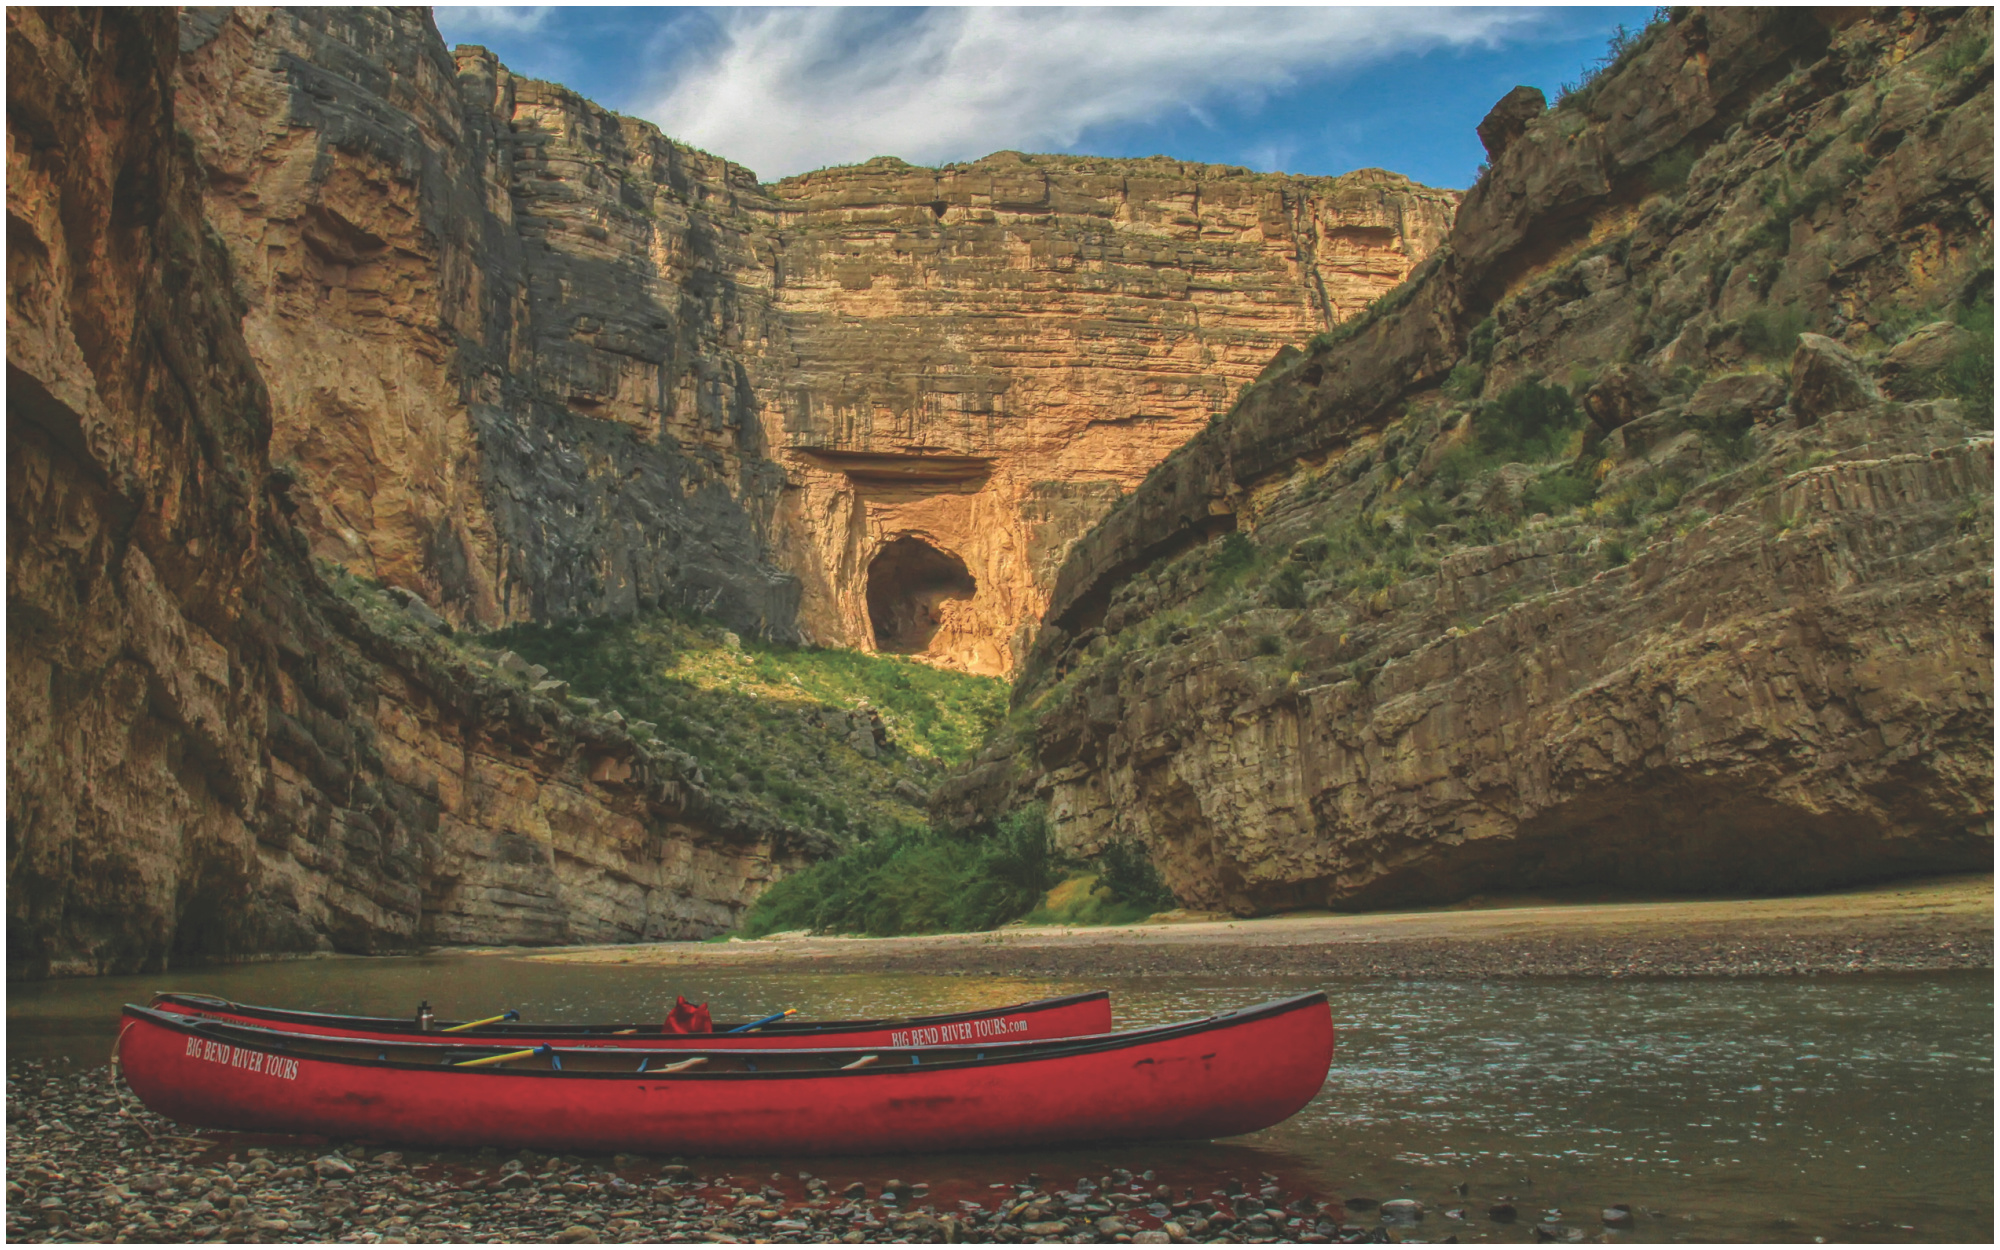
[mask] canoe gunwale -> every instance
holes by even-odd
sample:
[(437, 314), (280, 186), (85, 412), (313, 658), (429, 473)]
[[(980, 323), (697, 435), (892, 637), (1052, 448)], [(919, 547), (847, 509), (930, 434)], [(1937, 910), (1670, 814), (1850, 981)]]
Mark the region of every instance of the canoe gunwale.
[[(544, 1079), (697, 1082), (779, 1080), (871, 1079), (900, 1073), (916, 1075), (1013, 1065), (1126, 1049), (1229, 1029), (1328, 1003), (1323, 990), (1170, 1024), (1076, 1038), (909, 1047), (857, 1046), (755, 1050), (738, 1048), (716, 1049), (708, 1054), (725, 1061), (793, 1061), (886, 1052), (902, 1056), (944, 1055), (940, 1059), (908, 1063), (882, 1063), (859, 1069), (825, 1068), (761, 1071), (609, 1071), (475, 1067), (322, 1054), (287, 1044), (291, 1039), (305, 1044), (374, 1045), (372, 1040), (296, 1034), (213, 1020), (194, 1020), (130, 1003), (124, 1006), (124, 1016), (179, 1034), (226, 1042), (241, 1049), (348, 1067), (480, 1077), (506, 1076)], [(609, 1052), (630, 1059), (646, 1058), (648, 1051), (551, 1048), (557, 1056), (600, 1059)], [(678, 1062), (692, 1057), (689, 1048), (655, 1053)], [(499, 1044), (450, 1048), (474, 1052), (504, 1049)]]
[[(147, 1009), (162, 1010), (153, 1004), (172, 1003), (194, 1010), (212, 1010), (272, 1020), (271, 1028), (282, 1032), (282, 1024), (361, 1031), (407, 1033), (411, 1040), (441, 1041), (440, 1032), (453, 1025), (439, 1020), (431, 1032), (416, 1031), (413, 1020), (299, 1011), (238, 1003), (218, 997), (184, 992), (164, 991), (154, 995)], [(1002, 1015), (1030, 1015), (1065, 1009), (1110, 996), (1107, 990), (1095, 990), (998, 1007), (938, 1015), (838, 1021), (778, 1022), (760, 1028), (755, 1035), (795, 1037), (810, 1033), (934, 1027)], [(578, 1039), (613, 1035), (624, 1029), (636, 1030), (638, 1036), (656, 1035), (686, 1039), (704, 1034), (667, 1034), (656, 1025), (619, 1023), (571, 1025), (540, 1025), (520, 1022), (465, 1030), (451, 1036), (464, 1039), (492, 1037), (495, 1041), (520, 1036)], [(725, 1037), (737, 1024), (717, 1024), (712, 1035)]]

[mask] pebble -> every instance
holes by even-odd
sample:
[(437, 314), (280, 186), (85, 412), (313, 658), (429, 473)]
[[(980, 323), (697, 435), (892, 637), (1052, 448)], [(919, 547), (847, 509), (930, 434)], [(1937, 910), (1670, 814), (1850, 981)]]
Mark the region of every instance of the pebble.
[[(755, 1167), (731, 1160), (659, 1161), (630, 1155), (583, 1157), (522, 1151), (430, 1152), (339, 1143), (291, 1146), (278, 1139), (196, 1132), (149, 1113), (103, 1069), (21, 1060), (9, 1067), (6, 1232), (9, 1241), (48, 1242), (548, 1243), (773, 1241), (796, 1244), (1119, 1241), (1135, 1244), (1383, 1242), (1414, 1230), (1426, 1207), (1416, 1199), (1323, 1201), (1265, 1174), (1251, 1184), (1226, 1174), (1193, 1189), (1161, 1184), (1153, 1173), (1118, 1169), (1065, 1186), (1016, 1172), (966, 1191), (963, 1177), (932, 1202), (930, 1182), (892, 1178), (837, 1185), (808, 1173), (757, 1180)], [(1581, 1230), (1547, 1221), (1532, 1228), (1536, 1240), (1581, 1241)], [(1607, 1227), (1619, 1211), (1630, 1221), (1629, 1206), (1601, 1207)], [(1380, 1221), (1348, 1222), (1351, 1213), (1378, 1210)], [(1495, 1220), (1514, 1209), (1503, 1201), (1488, 1210)]]

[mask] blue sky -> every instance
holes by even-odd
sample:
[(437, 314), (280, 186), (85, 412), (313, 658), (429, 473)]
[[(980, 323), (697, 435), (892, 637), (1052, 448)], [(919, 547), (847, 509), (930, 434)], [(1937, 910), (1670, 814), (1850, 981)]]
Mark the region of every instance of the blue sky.
[(558, 81), (613, 109), (653, 121), (669, 135), (747, 165), (766, 180), (886, 154), (926, 165), (974, 158), (1002, 149), (1115, 156), (1155, 155), (1313, 175), (1379, 165), (1435, 186), (1467, 187), (1484, 155), (1473, 130), (1493, 102), (1519, 82), (1555, 92), (1600, 57), (1615, 26), (1642, 27), (1653, 11), (1644, 7), (1320, 8), (628, 8), (485, 6), (435, 9), (446, 43), (483, 43), (519, 74)]

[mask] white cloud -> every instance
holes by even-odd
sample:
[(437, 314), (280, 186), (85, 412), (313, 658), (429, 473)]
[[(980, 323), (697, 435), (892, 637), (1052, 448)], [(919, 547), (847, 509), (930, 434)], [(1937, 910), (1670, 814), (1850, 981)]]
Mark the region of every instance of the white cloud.
[(471, 41), (483, 37), (519, 35), (532, 33), (543, 28), (554, 6), (466, 5), (440, 5), (433, 8), (433, 17), (448, 44)]
[(634, 109), (677, 138), (742, 162), (767, 179), (886, 154), (924, 163), (973, 158), (1001, 148), (1041, 151), (1069, 149), (1092, 127), (1141, 121), (1223, 100), (1253, 103), (1305, 75), (1334, 71), (1395, 54), (1445, 46), (1486, 45), (1541, 16), (1521, 9), (1300, 8), (957, 8), (894, 10), (840, 8), (712, 10), (717, 37), (711, 45), (686, 47), (654, 96)]

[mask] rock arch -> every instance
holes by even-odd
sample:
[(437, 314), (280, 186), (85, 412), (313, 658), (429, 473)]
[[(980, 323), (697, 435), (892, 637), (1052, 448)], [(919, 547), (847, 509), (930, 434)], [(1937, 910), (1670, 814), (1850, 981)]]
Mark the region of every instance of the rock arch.
[(886, 653), (921, 654), (929, 650), (945, 615), (944, 603), (955, 600), (969, 600), (977, 593), (977, 584), (962, 559), (918, 537), (906, 535), (882, 545), (868, 566), (866, 599), (876, 649)]

